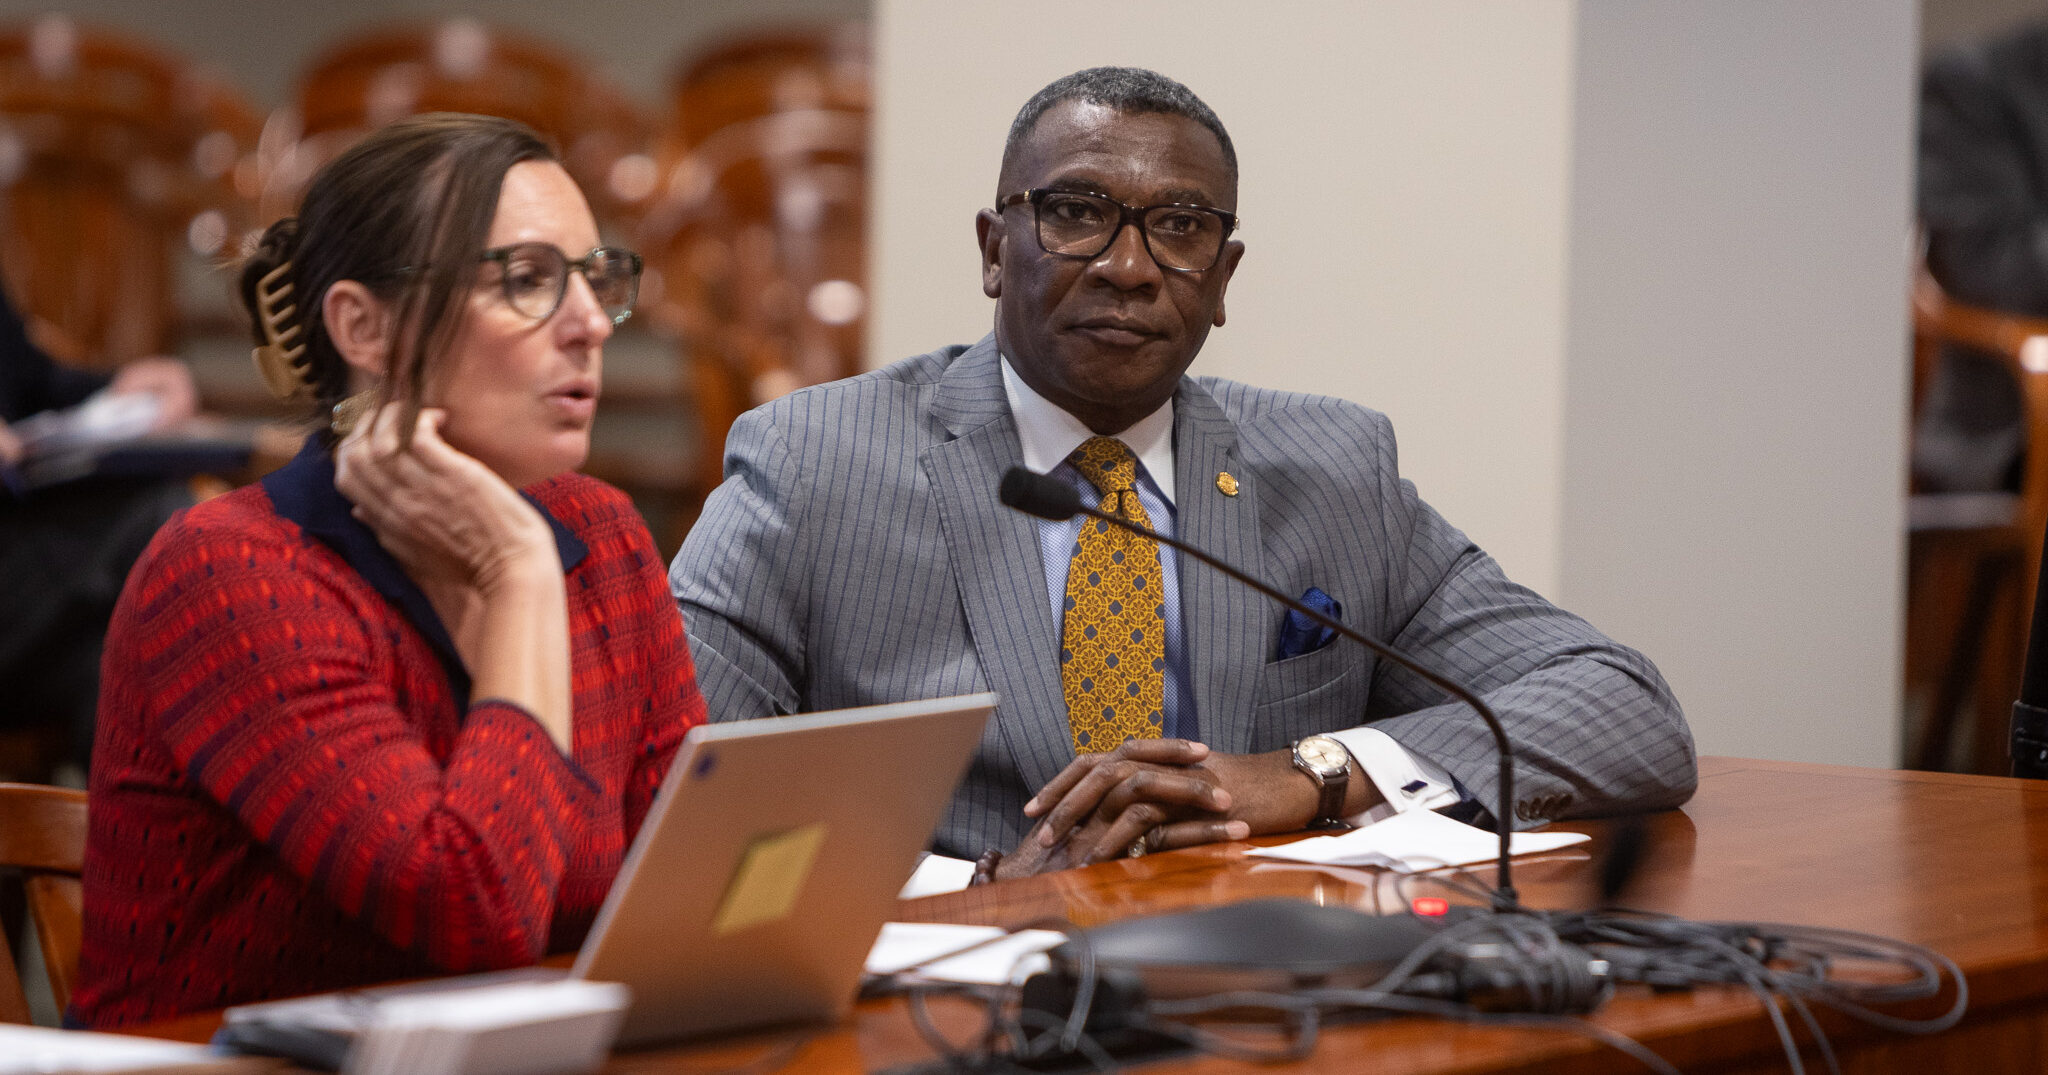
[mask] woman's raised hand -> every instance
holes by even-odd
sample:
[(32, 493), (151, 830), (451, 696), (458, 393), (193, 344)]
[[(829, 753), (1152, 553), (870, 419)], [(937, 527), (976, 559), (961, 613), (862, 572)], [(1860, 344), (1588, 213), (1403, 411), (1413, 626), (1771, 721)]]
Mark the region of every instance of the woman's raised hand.
[(438, 433), (446, 413), (432, 408), (419, 411), (410, 450), (399, 450), (403, 405), (392, 402), (378, 409), (337, 448), (336, 486), (354, 505), (354, 515), (374, 532), (379, 541), (424, 588), (434, 583), (454, 583), (485, 592), (506, 583), (527, 560), (549, 565), (560, 574), (551, 531), (538, 512), (505, 481), (481, 463), (449, 446)]
[(498, 698), (523, 706), (539, 721), (564, 754), (573, 750), (569, 637), (563, 570), (551, 528), (535, 508), (495, 472), (441, 439), (442, 410), (421, 410), (409, 450), (400, 450), (401, 403), (381, 407), (337, 447), (336, 488), (354, 504), (354, 512), (429, 597), (472, 677), (472, 699)]

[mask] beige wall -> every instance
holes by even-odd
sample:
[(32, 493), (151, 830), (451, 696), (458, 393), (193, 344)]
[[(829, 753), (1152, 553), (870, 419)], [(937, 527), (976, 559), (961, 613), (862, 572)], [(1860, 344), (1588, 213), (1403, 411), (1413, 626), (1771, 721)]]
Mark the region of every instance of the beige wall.
[[(1896, 760), (1904, 369), (1902, 305), (1916, 6), (1909, 0), (1833, 5), (1626, 0), (1485, 0), (1424, 4), (1377, 0), (1306, 0), (1253, 7), (1221, 0), (1119, 3), (1044, 0), (1031, 13), (937, 0), (879, 0), (873, 343), (878, 360), (979, 337), (991, 320), (975, 274), (971, 214), (991, 199), (1001, 137), (1016, 106), (1047, 80), (1090, 63), (1140, 63), (1185, 80), (1219, 111), (1240, 148), (1247, 257), (1231, 287), (1229, 326), (1213, 334), (1196, 370), (1348, 397), (1387, 411), (1403, 438), (1403, 467), (1428, 499), (1524, 579), (1650, 653), (1670, 675), (1706, 751), (1881, 765)], [(1085, 46), (1054, 28), (1096, 26)]]
[(1605, 626), (1653, 654), (1693, 713), (1702, 747), (1713, 752), (1883, 765), (1898, 759), (1906, 367), (1904, 354), (1916, 14), (1910, 0), (1866, 0), (1856, 5), (1587, 0), (1581, 8), (1573, 174), (1561, 594)]

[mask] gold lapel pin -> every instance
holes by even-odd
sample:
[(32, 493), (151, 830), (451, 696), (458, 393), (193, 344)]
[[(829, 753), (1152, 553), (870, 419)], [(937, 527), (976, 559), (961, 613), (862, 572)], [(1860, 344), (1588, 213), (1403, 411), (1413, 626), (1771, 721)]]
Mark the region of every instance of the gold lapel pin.
[(1239, 481), (1226, 471), (1217, 473), (1216, 486), (1225, 496), (1234, 497), (1238, 495), (1239, 489)]

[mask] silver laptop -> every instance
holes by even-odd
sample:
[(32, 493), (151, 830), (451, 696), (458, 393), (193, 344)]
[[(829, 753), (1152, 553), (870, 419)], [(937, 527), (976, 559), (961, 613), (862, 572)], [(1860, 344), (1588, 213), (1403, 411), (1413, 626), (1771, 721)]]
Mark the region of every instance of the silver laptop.
[(821, 713), (698, 726), (688, 733), (573, 967), (574, 977), (627, 984), (633, 997), (617, 1041), (633, 1045), (774, 1023), (839, 1019), (854, 1001), (865, 958), (934, 830), (998, 701), (992, 693)]

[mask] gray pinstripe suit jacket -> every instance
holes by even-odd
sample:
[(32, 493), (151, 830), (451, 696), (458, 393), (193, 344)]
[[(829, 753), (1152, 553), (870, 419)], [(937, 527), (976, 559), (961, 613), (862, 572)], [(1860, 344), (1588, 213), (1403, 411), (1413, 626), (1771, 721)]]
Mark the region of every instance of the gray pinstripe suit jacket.
[[(965, 857), (1014, 845), (1026, 827), (1021, 804), (1073, 758), (1056, 661), (1057, 636), (1032, 520), (997, 503), (996, 480), (1022, 456), (992, 337), (969, 347), (950, 347), (847, 380), (802, 390), (742, 416), (728, 437), (725, 482), (713, 493), (670, 570), (712, 719), (730, 720), (995, 689), (1003, 701), (937, 834), (934, 849)], [(1674, 806), (1689, 797), (1696, 777), (1692, 740), (1677, 703), (1651, 662), (1503, 576), (1494, 561), (1428, 507), (1398, 475), (1392, 427), (1382, 415), (1344, 401), (1190, 377), (1177, 390), (1174, 428), (1179, 535), (1295, 594), (1317, 585), (1340, 602), (1347, 622), (1481, 691), (1502, 717), (1516, 746), (1518, 820)], [(1203, 740), (1225, 753), (1274, 750), (1303, 735), (1370, 722), (1453, 773), (1482, 804), (1496, 800), (1495, 746), (1479, 718), (1421, 681), (1342, 640), (1309, 654), (1273, 662), (1283, 609), (1184, 556), (1178, 566), (1191, 674)], [(1215, 482), (1223, 470), (1239, 479), (1240, 495), (1224, 497)]]

